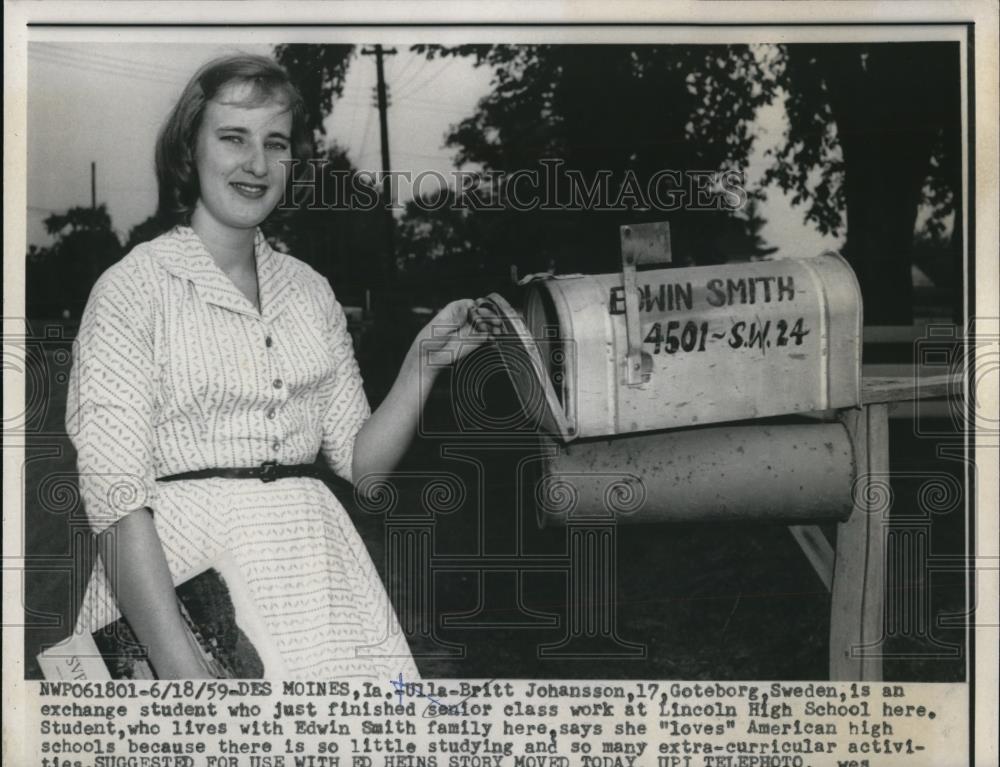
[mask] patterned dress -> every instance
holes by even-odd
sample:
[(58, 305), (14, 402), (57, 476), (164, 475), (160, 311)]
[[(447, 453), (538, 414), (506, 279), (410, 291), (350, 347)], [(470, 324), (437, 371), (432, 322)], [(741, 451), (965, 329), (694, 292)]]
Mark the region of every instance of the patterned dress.
[[(192, 228), (179, 227), (135, 249), (101, 276), (89, 299), (74, 352), (67, 417), (67, 430), (76, 448), (82, 496), (91, 525), (97, 533), (137, 508), (150, 508), (174, 579), (221, 551), (235, 560), (291, 678), (391, 679), (417, 679), (417, 671), (385, 591), (365, 547), (344, 508), (320, 480), (290, 477), (266, 484), (257, 479), (207, 479), (157, 483), (156, 477), (207, 468), (256, 466), (272, 460), (282, 464), (311, 463), (319, 452), (338, 475), (350, 481), (354, 438), (369, 413), (344, 314), (326, 280), (304, 263), (272, 249), (258, 230), (255, 249), (261, 307), (259, 312), (221, 271)], [(76, 630), (93, 630), (120, 616), (99, 561), (86, 593)]]

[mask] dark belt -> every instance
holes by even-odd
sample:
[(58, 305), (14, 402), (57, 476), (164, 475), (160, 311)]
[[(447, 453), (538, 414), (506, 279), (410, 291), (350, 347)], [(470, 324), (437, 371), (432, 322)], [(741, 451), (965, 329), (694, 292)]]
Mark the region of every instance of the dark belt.
[(283, 465), (273, 461), (265, 461), (259, 467), (235, 468), (211, 468), (180, 473), (158, 477), (156, 481), (161, 482), (166, 482), (212, 478), (245, 479), (258, 479), (263, 482), (271, 482), (285, 478), (298, 477), (321, 478), (322, 474), (319, 468), (314, 464)]

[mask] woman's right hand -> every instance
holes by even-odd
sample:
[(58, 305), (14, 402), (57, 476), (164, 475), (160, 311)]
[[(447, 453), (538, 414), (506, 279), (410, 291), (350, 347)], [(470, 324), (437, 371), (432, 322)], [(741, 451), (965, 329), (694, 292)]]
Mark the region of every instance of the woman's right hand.
[(419, 345), (425, 353), (429, 351), (438, 352), (446, 350), (453, 352), (453, 359), (457, 362), (489, 340), (491, 332), (499, 330), (501, 321), (483, 300), (460, 299), (446, 305), (419, 334), (414, 344), (414, 349)]
[[(186, 657), (181, 660), (182, 668), (177, 669), (178, 672), (174, 678), (193, 679), (211, 679), (217, 677), (209, 665), (201, 649), (190, 631), (186, 632), (188, 643), (189, 652), (185, 653)], [(157, 672), (160, 678), (164, 678)]]
[(99, 535), (100, 551), (107, 576), (121, 611), (138, 639), (147, 649), (149, 660), (159, 679), (206, 678), (214, 677), (181, 614), (165, 554), (149, 509), (141, 508), (131, 512)]

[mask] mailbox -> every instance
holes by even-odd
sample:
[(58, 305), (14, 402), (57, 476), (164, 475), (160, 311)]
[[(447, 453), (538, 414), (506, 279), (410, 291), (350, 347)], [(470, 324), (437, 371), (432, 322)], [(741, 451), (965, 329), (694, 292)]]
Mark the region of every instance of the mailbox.
[(851, 488), (857, 472), (852, 442), (843, 424), (820, 414), (861, 404), (862, 315), (859, 285), (850, 266), (838, 255), (685, 268), (663, 268), (670, 260), (669, 231), (664, 223), (622, 228), (622, 272), (613, 274), (546, 276), (527, 282), (523, 318), (498, 294), (487, 299), (505, 323), (497, 342), (523, 408), (555, 443), (542, 468), (538, 512), (540, 524), (563, 523), (570, 517), (613, 516), (623, 522), (710, 519), (751, 519), (794, 522), (847, 519), (853, 506)]
[[(540, 425), (541, 443), (518, 463), (522, 504), (535, 507), (540, 526), (566, 525), (567, 635), (560, 643), (542, 646), (539, 653), (588, 657), (640, 655), (642, 650), (617, 636), (615, 610), (615, 532), (618, 522), (784, 522), (831, 594), (830, 679), (872, 680), (881, 678), (880, 649), (884, 637), (885, 527), (889, 502), (887, 401), (913, 395), (867, 388), (861, 397), (862, 308), (858, 283), (848, 264), (837, 255), (689, 268), (665, 268), (670, 260), (669, 230), (664, 224), (622, 228), (620, 273), (540, 277), (527, 281), (523, 317), (496, 294), (486, 299), (504, 320), (504, 330), (495, 339), (527, 419)], [(818, 522), (837, 522), (835, 551)], [(514, 557), (494, 557), (488, 566), (503, 567)]]
[(528, 282), (523, 320), (499, 295), (489, 296), (497, 312), (507, 319), (500, 347), (524, 407), (540, 411), (545, 430), (565, 441), (851, 407), (860, 404), (862, 319), (859, 284), (844, 258), (830, 253), (811, 258), (762, 261), (691, 268), (662, 268), (670, 259), (669, 234), (664, 224), (622, 228), (622, 273), (544, 277)]

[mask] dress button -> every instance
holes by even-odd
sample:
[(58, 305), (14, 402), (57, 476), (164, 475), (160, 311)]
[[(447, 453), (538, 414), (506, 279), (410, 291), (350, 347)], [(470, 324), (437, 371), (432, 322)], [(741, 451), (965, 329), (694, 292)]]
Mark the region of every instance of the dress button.
[(272, 449), (276, 452), (280, 450), (280, 442), (281, 441), (275, 440), (272, 445)]
[(283, 385), (283, 381), (279, 378), (273, 381), (273, 387), (276, 389), (281, 389)]
[(266, 347), (271, 347), (273, 344), (273, 340), (271, 336), (267, 336), (265, 340), (265, 343)]
[(276, 417), (276, 413), (274, 409), (271, 409), (267, 411), (267, 418), (272, 420)]

